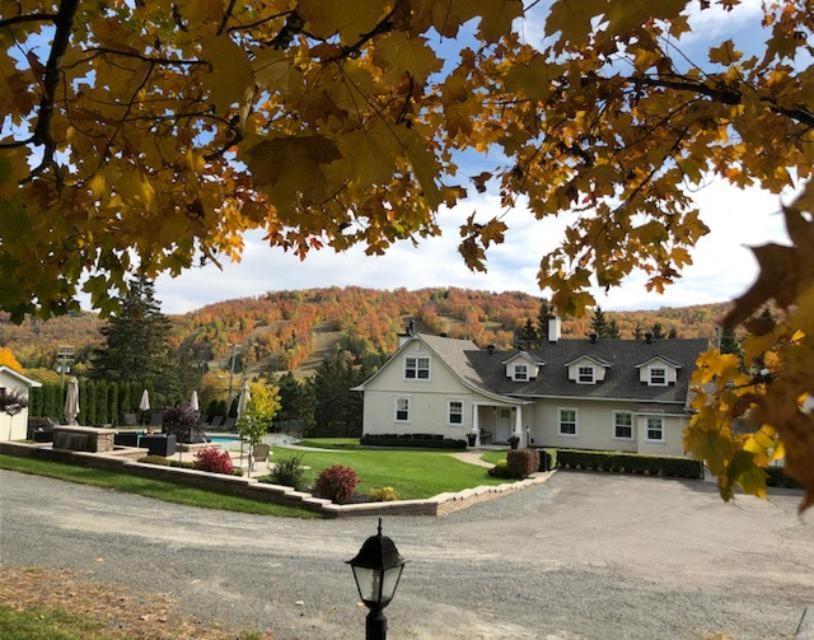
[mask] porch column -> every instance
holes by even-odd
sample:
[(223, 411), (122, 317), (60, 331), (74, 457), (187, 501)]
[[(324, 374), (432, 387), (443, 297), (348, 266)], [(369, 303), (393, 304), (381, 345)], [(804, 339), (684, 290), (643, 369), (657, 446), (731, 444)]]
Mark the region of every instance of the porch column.
[(517, 447), (524, 448), (528, 445), (524, 442), (524, 433), (522, 427), (522, 407), (518, 405), (515, 409), (515, 435), (519, 437), (520, 440)]
[(481, 446), (480, 439), (479, 416), (479, 406), (477, 403), (473, 403), (473, 409), (472, 432), (476, 435), (475, 442), (475, 446), (479, 448)]

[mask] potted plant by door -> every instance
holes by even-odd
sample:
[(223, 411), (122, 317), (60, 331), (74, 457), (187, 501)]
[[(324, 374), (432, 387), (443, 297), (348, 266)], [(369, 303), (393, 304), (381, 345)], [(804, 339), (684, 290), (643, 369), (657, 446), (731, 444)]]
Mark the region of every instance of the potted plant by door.
[(477, 434), (471, 432), (467, 434), (468, 446), (471, 447), (475, 447), (477, 443)]
[(517, 449), (520, 441), (519, 437), (515, 435), (513, 435), (508, 440), (510, 447), (512, 450)]

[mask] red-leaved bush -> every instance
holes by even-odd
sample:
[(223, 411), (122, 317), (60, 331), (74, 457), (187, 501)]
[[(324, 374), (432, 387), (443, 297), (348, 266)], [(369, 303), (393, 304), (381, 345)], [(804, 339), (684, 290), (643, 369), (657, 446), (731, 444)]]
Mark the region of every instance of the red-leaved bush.
[(195, 468), (204, 471), (228, 475), (233, 473), (234, 467), (232, 461), (228, 452), (217, 448), (207, 447), (198, 451), (195, 456)]
[(331, 500), (333, 503), (344, 504), (350, 502), (354, 491), (359, 481), (357, 473), (351, 468), (339, 465), (335, 465), (323, 470), (319, 475), (315, 484), (315, 494), (319, 497)]
[(535, 449), (527, 449), (511, 450), (507, 452), (507, 465), (509, 477), (521, 479), (529, 476), (540, 469), (540, 453)]

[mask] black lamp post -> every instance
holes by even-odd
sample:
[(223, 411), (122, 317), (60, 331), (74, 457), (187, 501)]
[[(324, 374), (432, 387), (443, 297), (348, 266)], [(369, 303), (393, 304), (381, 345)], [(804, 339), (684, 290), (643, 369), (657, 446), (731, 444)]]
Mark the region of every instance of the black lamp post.
[(358, 554), (348, 562), (351, 566), (361, 599), (370, 611), (366, 619), (366, 640), (386, 640), (387, 620), (382, 611), (393, 599), (406, 561), (399, 553), (393, 541), (388, 537), (382, 535), (382, 521), (379, 517), (378, 531), (376, 535), (368, 538), (363, 544)]

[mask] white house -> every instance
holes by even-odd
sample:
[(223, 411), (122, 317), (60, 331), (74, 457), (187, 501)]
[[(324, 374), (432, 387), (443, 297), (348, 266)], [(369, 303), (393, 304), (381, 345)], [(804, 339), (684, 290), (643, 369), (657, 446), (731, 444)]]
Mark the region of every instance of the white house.
[[(2, 364), (0, 368), (0, 395), (4, 395), (14, 393), (18, 394), (27, 401), (29, 394), (29, 390), (33, 387), (42, 387), (40, 383)], [(17, 440), (25, 439), (27, 435), (28, 413), (27, 406), (12, 416), (0, 409), (0, 441)]]
[(464, 439), (474, 430), (498, 443), (505, 443), (517, 429), (530, 446), (611, 450), (666, 455), (683, 455), (682, 433), (689, 420), (688, 383), (697, 356), (708, 347), (705, 339), (637, 340), (587, 339), (561, 339), (559, 318), (549, 320), (548, 340), (537, 349), (505, 352), (478, 348), (473, 342), (418, 333), (406, 337), (391, 358), (369, 379), (354, 389), (364, 393), (363, 434), (439, 434), (447, 438)]

